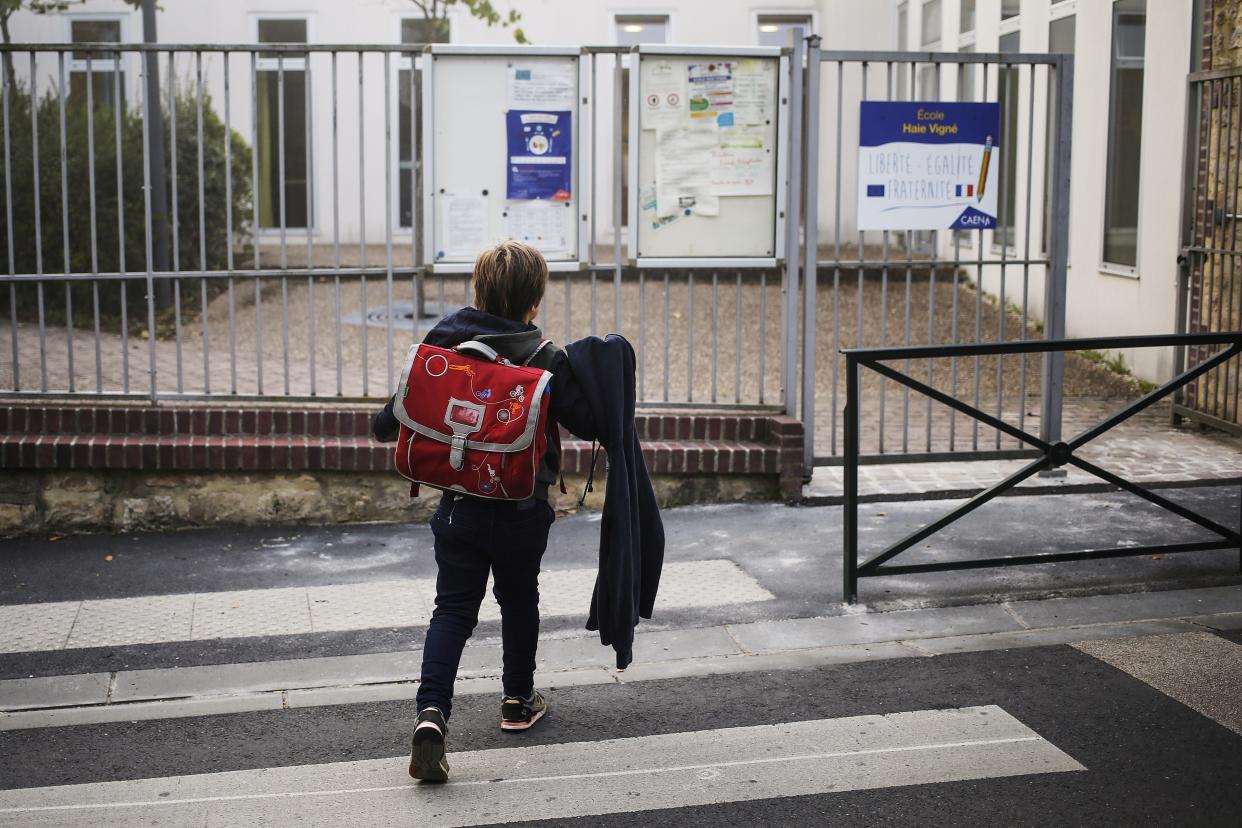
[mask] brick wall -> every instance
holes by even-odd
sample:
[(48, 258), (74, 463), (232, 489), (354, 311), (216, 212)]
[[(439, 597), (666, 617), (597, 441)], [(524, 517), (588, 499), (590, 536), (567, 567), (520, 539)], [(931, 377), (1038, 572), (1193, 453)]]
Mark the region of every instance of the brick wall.
[[(371, 409), (201, 406), (152, 408), (121, 405), (32, 405), (0, 404), (0, 466), (7, 481), (0, 486), (0, 533), (31, 531), (82, 531), (237, 523), (320, 522), (409, 519), (408, 487), (392, 469), (392, 446), (374, 443), (370, 436)], [(765, 414), (643, 414), (635, 419), (645, 459), (664, 504), (761, 498), (797, 499), (802, 491), (802, 424), (795, 419)], [(563, 445), (563, 471), (575, 485), (574, 497), (560, 496), (564, 506), (573, 503), (590, 467), (591, 445), (566, 435)], [(602, 454), (596, 477), (602, 479)]]

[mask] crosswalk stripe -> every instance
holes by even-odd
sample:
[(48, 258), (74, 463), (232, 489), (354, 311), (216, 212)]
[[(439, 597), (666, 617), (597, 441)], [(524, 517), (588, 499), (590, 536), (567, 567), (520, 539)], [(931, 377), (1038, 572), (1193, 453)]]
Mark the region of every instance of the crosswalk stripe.
[(1078, 649), (1133, 676), (1178, 701), (1240, 734), (1242, 728), (1242, 647), (1225, 638), (1207, 632), (1085, 641), (1073, 645)]
[(0, 822), (33, 826), (96, 824), (121, 820), (127, 825), (182, 824), (239, 825), (412, 825), (460, 826), (629, 812), (919, 784), (1085, 770), (1083, 766), (996, 705), (817, 720), (609, 740), (450, 753), (450, 783), (444, 786), (418, 785), (407, 779), (405, 757), (375, 760), (4, 791), (0, 793)]
[[(282, 635), (427, 625), (436, 596), (434, 578), (336, 585), (214, 592), (0, 606), (0, 652), (25, 652), (185, 641)], [(656, 609), (710, 607), (769, 600), (774, 596), (732, 561), (719, 559), (668, 563), (663, 570)], [(587, 613), (596, 575), (595, 568), (544, 571), (540, 577), (540, 606), (543, 617), (583, 615)], [(499, 608), (493, 599), (485, 599), (480, 612), (480, 621), (499, 620)]]

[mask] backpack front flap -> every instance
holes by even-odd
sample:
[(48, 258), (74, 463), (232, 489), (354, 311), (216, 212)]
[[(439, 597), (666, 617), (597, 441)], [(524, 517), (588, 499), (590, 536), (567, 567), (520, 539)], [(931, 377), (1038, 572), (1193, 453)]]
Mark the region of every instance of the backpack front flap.
[[(518, 500), (533, 495), (535, 474), (546, 443), (545, 389), (552, 375), (545, 370), (509, 364), (484, 345), (475, 350), (472, 342), (453, 350), (423, 344), (410, 348), (394, 412), (404, 429), (396, 451), (397, 470), (415, 482), (486, 497)], [(490, 355), (492, 359), (476, 357), (475, 353)]]

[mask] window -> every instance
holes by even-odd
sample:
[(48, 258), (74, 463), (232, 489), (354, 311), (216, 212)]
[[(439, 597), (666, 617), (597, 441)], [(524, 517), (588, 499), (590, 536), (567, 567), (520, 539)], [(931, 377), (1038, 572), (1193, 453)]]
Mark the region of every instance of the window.
[[(616, 15), (615, 20), (615, 35), (618, 46), (632, 46), (647, 43), (666, 43), (668, 39), (669, 23), (669, 16)], [(622, 135), (622, 168), (628, 170), (630, 137), (628, 131), (630, 106), (629, 95), (629, 67), (623, 70), (621, 123), (618, 127)], [(629, 202), (630, 196), (627, 174), (622, 181), (622, 222), (626, 221), (629, 214)]]
[(647, 43), (666, 43), (668, 39), (669, 20), (667, 15), (650, 16), (636, 15), (619, 15), (615, 18), (617, 46), (631, 46)]
[[(998, 97), (1000, 116), (1000, 140), (1004, 164), (1001, 171), (998, 226), (993, 238), (996, 245), (1003, 243), (1007, 246), (1015, 245), (1016, 209), (1017, 204), (1016, 191), (1018, 164), (1019, 91), (1020, 68), (1016, 65), (1008, 68), (998, 66)], [(1002, 53), (1017, 53), (1020, 49), (1020, 38), (1017, 32), (1000, 37), (998, 50)]]
[(1105, 191), (1105, 211), (1103, 257), (1106, 263), (1132, 268), (1137, 267), (1137, 240), (1144, 61), (1145, 16), (1146, 0), (1117, 0), (1113, 7), (1112, 44), (1112, 61)]
[[(1056, 114), (1055, 75), (1050, 71), (1047, 101), (1046, 136), (1045, 192), (1044, 215), (1043, 248), (1046, 253), (1051, 250), (1053, 182), (1055, 168), (1057, 123)], [(1071, 15), (1051, 21), (1049, 28), (1049, 54), (1075, 54), (1076, 18)]]
[(804, 37), (813, 34), (813, 19), (808, 15), (790, 15), (762, 14), (758, 17), (758, 41), (760, 46), (770, 46), (781, 47), (789, 45), (789, 32), (795, 28), (802, 28)]
[(941, 38), (941, 0), (926, 0), (922, 8), (921, 31), (921, 42), (924, 47), (930, 47), (938, 43)]
[[(125, 82), (120, 53), (113, 53), (74, 51), (69, 60), (69, 99), (86, 102), (88, 77), (91, 86), (90, 97), (95, 108), (124, 106)], [(69, 23), (70, 41), (74, 43), (122, 43), (121, 18), (70, 18)]]
[[(412, 228), (414, 219), (414, 185), (412, 173), (415, 168), (416, 159), (421, 158), (421, 69), (411, 55), (402, 55), (398, 64), (397, 92), (398, 148), (397, 160), (398, 196), (397, 206), (399, 225), (404, 228)], [(448, 43), (451, 38), (450, 20), (431, 21), (418, 16), (400, 19), (399, 37), (401, 44)]]
[[(256, 83), (257, 89), (259, 186), (258, 199), (260, 228), (292, 227), (301, 228), (310, 227), (310, 198), (307, 171), (310, 148), (308, 141), (308, 91), (307, 54), (303, 52), (264, 52), (259, 53)], [(257, 37), (259, 43), (307, 43), (307, 19), (278, 18), (258, 20)]]
[(960, 34), (964, 34), (975, 31), (976, 25), (976, 0), (961, 0), (960, 4), (959, 19), (959, 30)]
[(1021, 0), (1002, 0), (1001, 7), (1001, 20), (1007, 20), (1011, 18), (1016, 17), (1020, 14), (1020, 10)]

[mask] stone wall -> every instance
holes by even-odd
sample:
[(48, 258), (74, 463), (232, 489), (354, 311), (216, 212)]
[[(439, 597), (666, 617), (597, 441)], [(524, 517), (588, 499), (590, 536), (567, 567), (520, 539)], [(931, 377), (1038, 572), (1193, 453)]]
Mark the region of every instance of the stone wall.
[[(154, 474), (132, 471), (109, 472), (17, 470), (0, 475), (0, 536), (37, 534), (56, 535), (107, 532), (153, 531), (223, 525), (320, 525), (337, 523), (423, 521), (429, 518), (440, 496), (432, 489), (411, 500), (409, 483), (390, 472), (242, 473), (215, 472)], [(711, 474), (659, 475), (653, 481), (662, 508), (690, 504), (778, 499), (779, 484), (773, 476), (723, 476)], [(566, 476), (567, 495), (554, 490), (554, 506), (562, 513), (575, 510), (587, 478), (582, 475)], [(585, 509), (600, 509), (607, 489), (599, 474), (586, 498)]]

